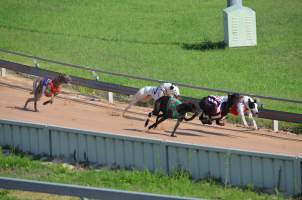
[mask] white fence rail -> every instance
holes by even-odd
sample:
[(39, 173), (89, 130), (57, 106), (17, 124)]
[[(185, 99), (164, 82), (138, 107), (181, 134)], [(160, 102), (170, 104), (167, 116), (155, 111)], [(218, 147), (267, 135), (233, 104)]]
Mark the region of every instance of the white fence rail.
[(265, 191), (272, 192), (276, 189), (284, 193), (292, 195), (302, 193), (302, 187), (301, 181), (302, 177), (302, 158), (294, 156), (278, 155), (256, 152), (250, 152), (233, 149), (211, 147), (198, 145), (184, 144), (166, 141), (125, 136), (107, 133), (95, 132), (37, 124), (4, 120), (0, 120), (0, 146), (9, 145), (27, 152), (38, 154), (46, 154), (55, 157), (63, 157), (66, 159), (80, 161), (86, 161), (107, 166), (119, 166), (125, 168), (147, 169), (151, 171), (161, 170), (167, 174), (171, 174), (175, 169), (183, 169), (189, 171), (194, 179), (199, 179), (209, 177), (220, 179), (223, 183), (239, 186), (243, 186), (252, 185)]
[(163, 195), (154, 194), (138, 192), (133, 192), (118, 190), (101, 188), (81, 186), (75, 185), (54, 183), (38, 181), (20, 179), (0, 177), (0, 188), (7, 189), (21, 190), (25, 191), (38, 192), (60, 195), (68, 196), (72, 196), (88, 198), (94, 198), (105, 200), (197, 200), (196, 198), (182, 197)]

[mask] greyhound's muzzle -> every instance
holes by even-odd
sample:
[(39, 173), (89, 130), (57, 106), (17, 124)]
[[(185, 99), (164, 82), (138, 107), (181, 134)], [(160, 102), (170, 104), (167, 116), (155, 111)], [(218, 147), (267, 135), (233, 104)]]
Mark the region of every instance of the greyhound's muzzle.
[(258, 112), (252, 112), (252, 114), (254, 117), (258, 117)]

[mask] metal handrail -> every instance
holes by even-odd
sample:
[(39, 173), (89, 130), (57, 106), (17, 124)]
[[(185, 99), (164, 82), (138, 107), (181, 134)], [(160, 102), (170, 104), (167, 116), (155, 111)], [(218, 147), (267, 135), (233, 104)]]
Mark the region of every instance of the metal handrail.
[[(30, 55), (22, 53), (4, 49), (0, 48), (0, 52), (16, 55), (24, 57), (38, 60), (50, 63), (71, 67), (84, 70), (97, 72), (114, 76), (118, 76), (128, 78), (147, 81), (160, 83), (167, 82), (172, 82), (179, 86), (193, 89), (209, 91), (213, 92), (230, 93), (234, 93), (237, 91), (232, 91), (221, 89), (216, 89), (205, 87), (200, 86), (196, 86), (189, 84), (180, 83), (176, 83), (172, 81), (164, 80), (158, 80), (150, 78), (144, 77), (140, 77), (121, 73), (105, 71), (106, 70), (97, 69), (79, 65), (72, 64), (59, 61), (52, 60), (45, 58)], [(245, 93), (239, 92), (240, 94), (255, 97), (272, 100), (276, 101), (280, 101), (293, 103), (302, 104), (302, 100), (295, 100), (283, 98), (267, 96), (254, 94)]]
[(139, 192), (132, 192), (120, 190), (100, 188), (83, 186), (67, 184), (54, 183), (38, 181), (21, 179), (12, 178), (0, 177), (0, 188), (7, 189), (19, 190), (52, 194), (68, 196), (73, 196), (89, 198), (98, 198), (104, 200), (121, 200), (119, 199), (128, 200), (197, 200), (197, 198), (193, 198), (173, 196), (155, 194)]

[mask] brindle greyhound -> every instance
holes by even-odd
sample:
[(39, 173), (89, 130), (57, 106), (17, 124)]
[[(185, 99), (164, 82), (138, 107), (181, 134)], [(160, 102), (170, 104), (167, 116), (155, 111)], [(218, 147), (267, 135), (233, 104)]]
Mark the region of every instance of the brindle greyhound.
[(46, 104), (50, 103), (52, 104), (54, 100), (54, 96), (56, 96), (60, 91), (60, 87), (62, 84), (66, 84), (70, 82), (72, 80), (71, 79), (68, 75), (62, 74), (60, 74), (52, 80), (52, 79), (47, 78), (41, 79), (41, 78), (34, 80), (33, 85), (33, 91), (30, 93), (34, 95), (33, 98), (28, 98), (24, 106), (24, 109), (26, 109), (29, 102), (34, 102), (34, 108), (36, 113), (38, 111), (37, 107), (37, 103), (41, 98), (44, 94), (46, 97), (50, 97), (51, 99), (43, 103), (43, 105), (48, 105)]
[[(152, 115), (153, 115), (157, 116), (156, 121), (156, 122), (148, 127), (148, 129), (155, 128), (156, 128), (158, 124), (169, 118), (172, 119), (177, 119), (177, 122), (171, 134), (171, 136), (175, 136), (175, 132), (178, 127), (183, 120), (188, 121), (193, 120), (198, 114), (197, 109), (197, 105), (193, 102), (185, 102), (183, 103), (174, 97), (167, 96), (163, 96), (156, 101), (154, 105), (154, 110), (148, 114), (148, 117), (145, 123), (145, 127), (147, 127), (150, 119)], [(187, 119), (185, 114), (189, 112), (194, 113), (193, 117), (188, 118)], [(162, 112), (161, 114), (159, 113)]]
[(212, 124), (212, 120), (216, 120), (216, 124), (221, 126), (225, 126), (223, 120), (230, 111), (231, 107), (239, 103), (240, 99), (240, 95), (238, 93), (234, 93), (227, 96), (212, 96), (212, 95), (202, 98), (199, 104), (200, 109), (203, 111), (199, 117), (200, 121), (204, 124)]

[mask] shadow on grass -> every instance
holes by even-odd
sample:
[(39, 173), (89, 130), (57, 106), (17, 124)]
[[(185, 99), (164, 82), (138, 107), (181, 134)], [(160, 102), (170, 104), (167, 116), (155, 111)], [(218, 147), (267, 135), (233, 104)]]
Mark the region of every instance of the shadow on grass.
[(181, 47), (186, 50), (190, 50), (203, 51), (214, 50), (225, 49), (226, 47), (224, 41), (213, 42), (211, 41), (206, 41), (204, 42), (192, 44), (190, 43), (183, 43)]
[(183, 49), (190, 50), (196, 50), (203, 51), (219, 49), (224, 49), (225, 45), (224, 41), (213, 42), (209, 40), (206, 41), (201, 43), (194, 44), (178, 42), (174, 42), (152, 41), (143, 41), (135, 39), (125, 39), (119, 40), (121, 39), (112, 38), (100, 37), (96, 35), (74, 34), (67, 33), (61, 32), (54, 32), (47, 30), (40, 30), (32, 28), (27, 28), (10, 25), (0, 24), (0, 28), (4, 28), (10, 30), (24, 31), (25, 32), (42, 34), (66, 37), (74, 37), (82, 39), (89, 39), (98, 40), (106, 42), (123, 42), (136, 44), (155, 45), (165, 45), (178, 46), (180, 45)]

